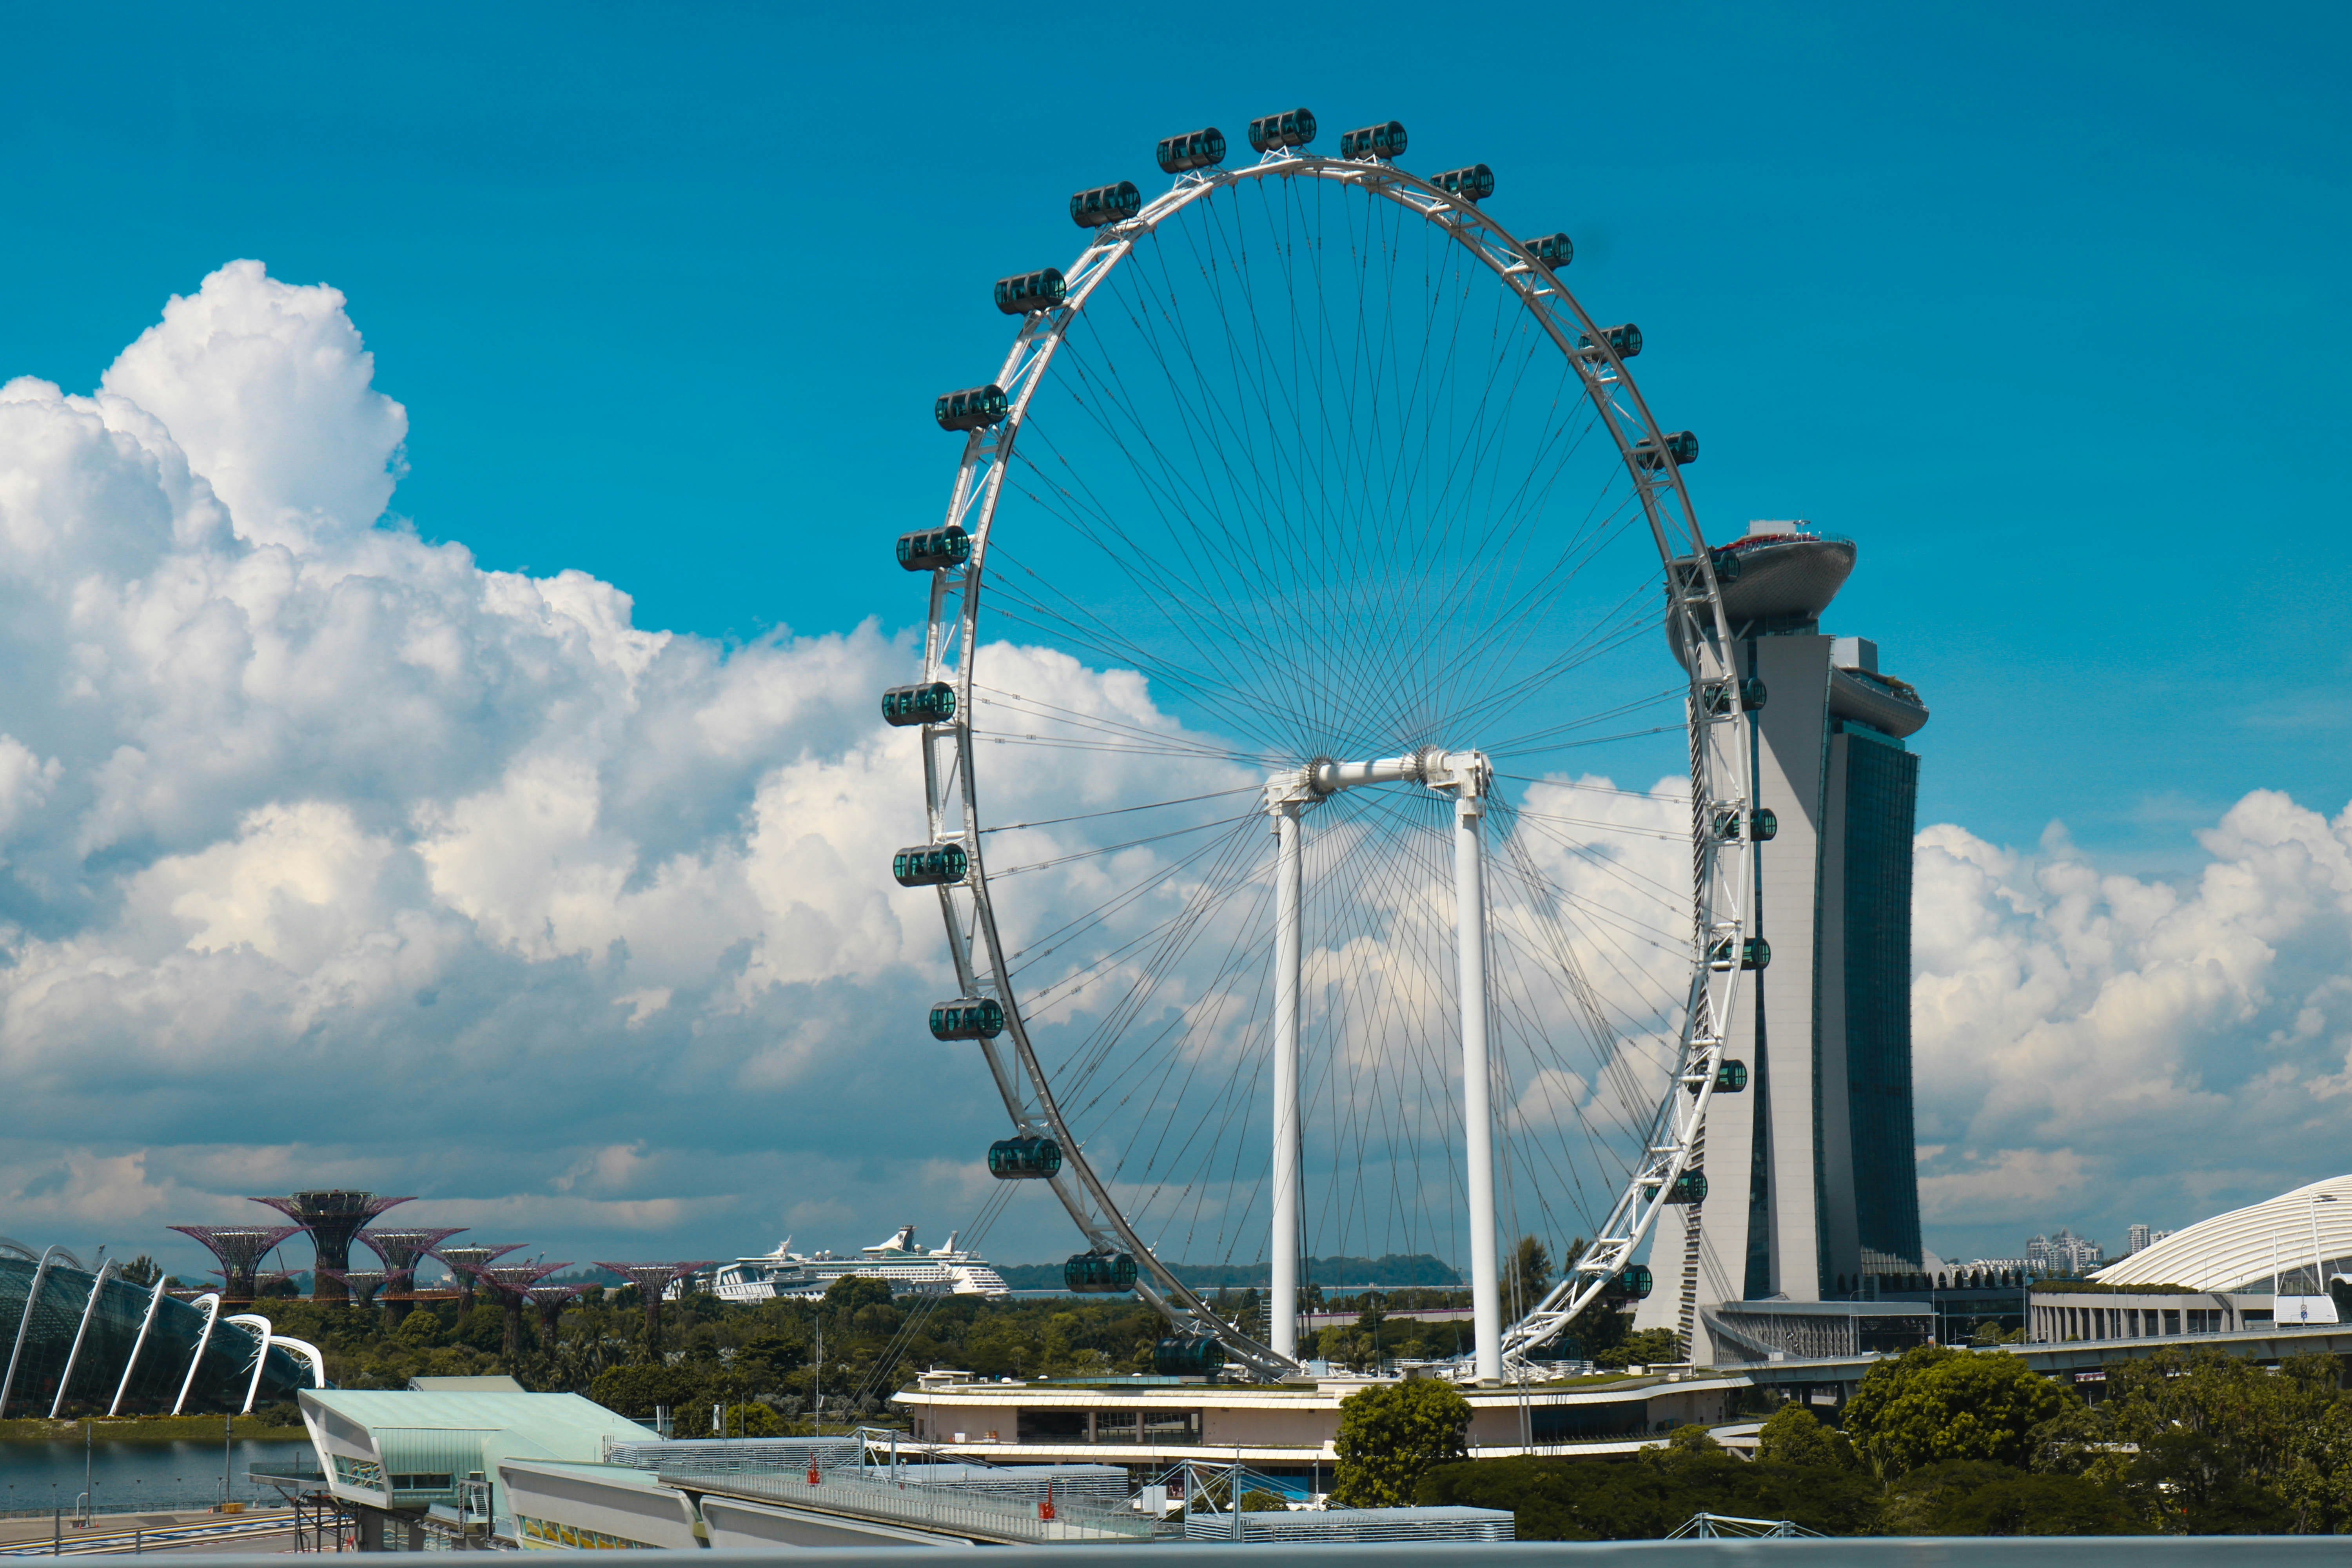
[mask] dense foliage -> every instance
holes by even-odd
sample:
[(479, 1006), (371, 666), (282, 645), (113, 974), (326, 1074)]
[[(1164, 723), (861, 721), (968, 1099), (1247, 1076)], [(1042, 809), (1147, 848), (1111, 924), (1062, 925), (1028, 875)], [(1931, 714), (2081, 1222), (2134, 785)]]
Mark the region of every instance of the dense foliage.
[(1865, 1532), (1876, 1521), (1879, 1489), (1864, 1472), (1840, 1467), (1742, 1460), (1721, 1450), (1701, 1427), (1680, 1430), (1664, 1445), (1624, 1458), (1502, 1458), (1434, 1468), (1423, 1479), (1416, 1495), (1419, 1502), (1513, 1510), (1522, 1540), (1634, 1540), (1661, 1538), (1700, 1510), (1751, 1518), (1786, 1519), (1831, 1535)]
[(1466, 1453), (1465, 1437), (1472, 1408), (1452, 1383), (1432, 1377), (1369, 1386), (1341, 1401), (1336, 1446), (1337, 1464), (1331, 1499), (1336, 1504), (1356, 1507), (1398, 1507), (1412, 1504), (1423, 1475), (1434, 1467), (1463, 1459)]
[(1754, 1463), (1724, 1456), (1695, 1427), (1627, 1459), (1498, 1459), (1437, 1467), (1423, 1478), (1418, 1500), (1513, 1509), (1521, 1539), (1654, 1539), (1699, 1511), (1786, 1520), (1829, 1533), (1997, 1535), (2352, 1532), (2352, 1400), (2337, 1357), (2292, 1357), (2273, 1370), (2213, 1349), (2177, 1350), (2105, 1369), (2105, 1399), (2090, 1405), (2012, 1356), (1926, 1346), (1873, 1368), (1844, 1411), (1844, 1431), (1824, 1426), (1804, 1405), (1784, 1405), (1762, 1426)]
[(381, 1310), (288, 1300), (267, 1304), (278, 1330), (321, 1346), (331, 1381), (343, 1387), (397, 1388), (413, 1376), (506, 1373), (533, 1389), (583, 1393), (631, 1417), (650, 1418), (656, 1405), (670, 1407), (679, 1436), (709, 1435), (713, 1405), (726, 1406), (729, 1431), (808, 1430), (820, 1415), (828, 1427), (852, 1421), (894, 1426), (903, 1419), (887, 1396), (928, 1366), (952, 1366), (987, 1376), (1076, 1376), (1150, 1370), (1151, 1348), (1163, 1330), (1157, 1314), (1136, 1300), (987, 1300), (975, 1297), (891, 1297), (886, 1283), (856, 1279), (838, 1280), (821, 1302), (779, 1300), (746, 1307), (698, 1293), (662, 1306), (659, 1342), (648, 1345), (635, 1288), (589, 1290), (563, 1311), (551, 1340), (533, 1312), (522, 1315), (516, 1356), (504, 1355), (508, 1317), (496, 1303), (421, 1302), (389, 1332)]
[(1952, 1459), (1979, 1460), (2022, 1468), (2030, 1457), (2032, 1430), (2060, 1415), (2073, 1396), (2011, 1354), (1970, 1352), (1928, 1344), (1871, 1368), (1845, 1411), (1844, 1426), (1857, 1451), (1883, 1481), (1933, 1464)]

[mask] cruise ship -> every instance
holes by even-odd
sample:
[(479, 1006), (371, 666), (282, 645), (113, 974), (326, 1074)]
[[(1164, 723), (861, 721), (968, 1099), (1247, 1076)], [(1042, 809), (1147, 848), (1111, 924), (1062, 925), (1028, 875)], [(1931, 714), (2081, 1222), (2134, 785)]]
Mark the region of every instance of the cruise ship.
[(854, 1276), (885, 1279), (898, 1292), (1002, 1296), (1009, 1293), (1005, 1282), (982, 1257), (958, 1248), (959, 1233), (951, 1232), (941, 1247), (925, 1249), (915, 1242), (915, 1225), (902, 1226), (885, 1241), (862, 1248), (858, 1257), (841, 1256), (826, 1249), (810, 1254), (793, 1253), (789, 1236), (771, 1254), (742, 1258), (719, 1267), (710, 1278), (710, 1291), (723, 1300), (751, 1304), (780, 1297), (818, 1299), (838, 1279)]

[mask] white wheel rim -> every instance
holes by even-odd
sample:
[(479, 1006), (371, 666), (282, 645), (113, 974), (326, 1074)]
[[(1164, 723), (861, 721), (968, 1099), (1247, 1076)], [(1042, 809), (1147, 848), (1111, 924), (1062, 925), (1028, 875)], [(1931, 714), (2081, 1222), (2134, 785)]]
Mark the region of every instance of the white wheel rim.
[(1663, 447), (1665, 435), (1617, 357), (1578, 354), (1577, 339), (1601, 340), (1601, 327), (1523, 247), (1477, 207), (1387, 163), (1286, 152), (1242, 168), (1186, 174), (1132, 219), (1100, 230), (1068, 270), (1063, 305), (1025, 317), (995, 381), (1011, 400), (1008, 417), (967, 437), (945, 520), (971, 535), (971, 556), (962, 567), (932, 572), (922, 677), (957, 689), (956, 718), (921, 730), (928, 825), (933, 842), (961, 844), (971, 868), (964, 882), (938, 889), (961, 995), (996, 997), (1007, 1015), (1003, 1038), (977, 1042), (1018, 1136), (1053, 1137), (1066, 1162), (1050, 1184), (1090, 1249), (1130, 1253), (1139, 1267), (1137, 1291), (1182, 1335), (1216, 1338), (1229, 1356), (1263, 1378), (1295, 1373), (1296, 1363), (1221, 1318), (1159, 1258), (1126, 1217), (1067, 1121), (1035, 1049), (1000, 934), (987, 873), (971, 716), (988, 552), (1009, 462), (1030, 405), (1072, 326), (1137, 243), (1212, 193), (1241, 182), (1298, 178), (1336, 182), (1415, 213), (1492, 272), (1576, 372), (1600, 424), (1614, 439), (1662, 563), (1693, 562), (1686, 592), (1666, 595), (1690, 658), (1685, 706), (1691, 773), (1692, 920), (1679, 1045), (1671, 1079), (1650, 1118), (1640, 1155), (1584, 1256), (1505, 1332), (1505, 1355), (1520, 1360), (1580, 1314), (1635, 1258), (1664, 1212), (1671, 1189), (1696, 1155), (1740, 982), (1739, 967), (1709, 964), (1708, 953), (1748, 936), (1755, 857), (1745, 838), (1725, 843), (1712, 828), (1728, 812), (1744, 823), (1755, 795), (1750, 750), (1738, 703), (1712, 695), (1737, 689), (1732, 647), (1711, 560), (1675, 463), (1637, 464), (1636, 447)]

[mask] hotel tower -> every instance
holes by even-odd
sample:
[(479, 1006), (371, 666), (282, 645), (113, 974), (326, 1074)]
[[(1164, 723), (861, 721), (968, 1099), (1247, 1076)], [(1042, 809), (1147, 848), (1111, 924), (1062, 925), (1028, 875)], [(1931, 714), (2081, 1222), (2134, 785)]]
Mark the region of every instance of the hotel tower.
[(1914, 1137), (1909, 999), (1912, 868), (1918, 759), (1906, 743), (1929, 717), (1915, 689), (1883, 671), (1871, 639), (1823, 634), (1820, 620), (1855, 564), (1856, 544), (1802, 522), (1754, 522), (1743, 538), (1716, 551), (1717, 574), (1742, 675), (1761, 682), (1763, 701), (1748, 712), (1759, 806), (1778, 821), (1770, 840), (1756, 844), (1752, 931), (1769, 944), (1769, 958), (1748, 976), (1727, 1035), (1727, 1055), (1749, 1064), (1747, 1093), (1715, 1096), (1702, 1138), (1706, 1200), (1663, 1220), (1651, 1243), (1654, 1291), (1641, 1306), (1638, 1326), (1673, 1328), (1703, 1361), (1704, 1310), (1731, 1300), (1816, 1301), (1857, 1294), (1865, 1277), (1916, 1272), (1922, 1260)]

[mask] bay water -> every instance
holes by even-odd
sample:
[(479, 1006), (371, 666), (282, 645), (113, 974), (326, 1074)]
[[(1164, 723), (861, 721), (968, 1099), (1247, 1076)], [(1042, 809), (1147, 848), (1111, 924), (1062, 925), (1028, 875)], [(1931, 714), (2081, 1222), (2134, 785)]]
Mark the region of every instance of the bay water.
[(226, 1450), (231, 1499), (247, 1501), (277, 1501), (276, 1489), (246, 1479), (249, 1464), (315, 1460), (315, 1450), (297, 1427), (286, 1440), (238, 1438), (229, 1443), (186, 1439), (130, 1440), (98, 1438), (87, 1450), (82, 1440), (0, 1440), (0, 1510), (46, 1512), (56, 1507), (76, 1513), (87, 1479), (94, 1512), (128, 1513), (204, 1507), (221, 1500)]

